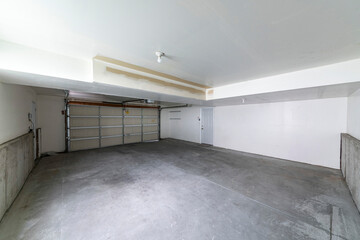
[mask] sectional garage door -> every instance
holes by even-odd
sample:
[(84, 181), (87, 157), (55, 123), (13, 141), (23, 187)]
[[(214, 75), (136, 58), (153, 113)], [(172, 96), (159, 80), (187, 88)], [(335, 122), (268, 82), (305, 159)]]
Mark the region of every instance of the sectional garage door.
[(68, 104), (67, 113), (67, 146), (69, 151), (97, 148), (123, 144), (151, 141), (155, 141), (159, 139), (159, 113), (158, 108), (128, 107), (121, 107), (88, 105)]

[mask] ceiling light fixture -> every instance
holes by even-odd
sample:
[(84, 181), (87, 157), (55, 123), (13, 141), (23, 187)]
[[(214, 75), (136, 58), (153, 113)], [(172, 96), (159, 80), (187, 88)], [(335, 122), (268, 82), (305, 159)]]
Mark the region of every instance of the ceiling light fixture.
[(162, 52), (157, 51), (158, 52), (155, 52), (156, 57), (157, 55), (157, 62), (160, 63), (161, 63), (162, 59), (160, 58), (166, 55)]

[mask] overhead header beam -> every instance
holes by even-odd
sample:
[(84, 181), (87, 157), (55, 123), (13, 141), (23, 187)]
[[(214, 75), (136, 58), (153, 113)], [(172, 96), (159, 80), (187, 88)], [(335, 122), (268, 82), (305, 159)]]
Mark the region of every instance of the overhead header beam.
[(174, 81), (180, 82), (183, 83), (197, 87), (206, 89), (211, 88), (211, 87), (193, 82), (176, 77), (175, 76), (156, 71), (146, 68), (132, 64), (118, 60), (107, 57), (101, 56), (97, 56), (93, 59), (113, 64), (123, 67), (142, 72), (160, 77), (170, 79)]

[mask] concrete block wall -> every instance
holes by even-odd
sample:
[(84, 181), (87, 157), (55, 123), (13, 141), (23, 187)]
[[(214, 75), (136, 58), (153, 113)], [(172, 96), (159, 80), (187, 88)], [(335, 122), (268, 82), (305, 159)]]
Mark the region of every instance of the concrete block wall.
[(349, 188), (355, 203), (360, 212), (360, 140), (351, 136), (351, 135), (343, 133), (341, 136), (341, 170), (344, 177)]
[(26, 134), (7, 142), (0, 145), (0, 221), (8, 208), (9, 208), (24, 184), (27, 177), (34, 166), (34, 155), (33, 150), (34, 143), (33, 132)]

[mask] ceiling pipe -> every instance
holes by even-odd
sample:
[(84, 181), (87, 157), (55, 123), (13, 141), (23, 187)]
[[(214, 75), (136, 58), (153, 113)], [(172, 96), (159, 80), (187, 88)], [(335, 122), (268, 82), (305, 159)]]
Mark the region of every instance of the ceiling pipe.
[(65, 99), (68, 99), (69, 95), (69, 90), (64, 90), (65, 97), (64, 95)]
[(68, 104), (77, 105), (83, 105), (100, 106), (118, 107), (139, 108), (149, 108), (158, 109), (159, 107), (152, 106), (136, 105), (125, 105), (118, 103), (113, 103), (95, 102), (91, 102), (73, 101), (69, 101)]
[(123, 103), (121, 104), (132, 102), (145, 101), (147, 100), (145, 99), (134, 99), (132, 100), (128, 100), (120, 102)]
[(191, 105), (187, 104), (183, 105), (173, 106), (165, 107), (161, 107), (160, 110), (165, 109), (177, 108), (186, 107), (191, 107)]
[(135, 102), (142, 101), (145, 99), (132, 99), (134, 100), (129, 100), (118, 102), (103, 101), (102, 102), (102, 103), (109, 104), (117, 104), (122, 105), (126, 103)]

